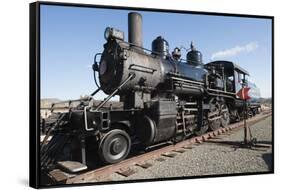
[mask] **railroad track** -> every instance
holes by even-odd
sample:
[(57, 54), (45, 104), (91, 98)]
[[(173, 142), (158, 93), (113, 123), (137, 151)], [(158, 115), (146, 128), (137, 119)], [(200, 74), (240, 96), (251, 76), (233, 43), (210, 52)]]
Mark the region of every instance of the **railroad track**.
[[(171, 158), (177, 155), (187, 151), (191, 149), (191, 145), (196, 144), (200, 144), (222, 134), (230, 133), (244, 127), (243, 121), (238, 123), (232, 124), (225, 128), (220, 128), (215, 131), (209, 132), (203, 135), (194, 137), (180, 142), (176, 144), (170, 145), (139, 155), (129, 158), (120, 162), (116, 164), (109, 165), (93, 170), (78, 174), (69, 174), (62, 171), (58, 169), (54, 170), (49, 173), (49, 177), (50, 177), (58, 183), (70, 184), (81, 183), (87, 183), (101, 181), (106, 181), (109, 176), (114, 173), (127, 177), (136, 172), (129, 168), (133, 166), (138, 166), (145, 169), (152, 166), (148, 161), (152, 159), (155, 159), (159, 161), (164, 161), (163, 157), (169, 157)], [(247, 125), (250, 126), (255, 124), (271, 115), (271, 111), (267, 111), (247, 120)]]

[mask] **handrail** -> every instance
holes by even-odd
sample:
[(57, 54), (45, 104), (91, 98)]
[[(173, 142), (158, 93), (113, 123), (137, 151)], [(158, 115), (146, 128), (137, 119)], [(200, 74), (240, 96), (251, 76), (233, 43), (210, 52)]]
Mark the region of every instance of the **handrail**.
[(120, 89), (121, 91), (121, 89), (124, 85), (135, 77), (135, 74), (134, 73), (130, 73), (126, 80), (122, 82), (119, 86), (119, 87), (116, 88), (107, 98), (96, 107), (95, 111), (97, 111), (112, 98)]
[[(109, 101), (120, 89), (121, 91), (121, 89), (124, 85), (135, 77), (135, 74), (134, 73), (130, 73), (126, 80), (121, 83), (107, 98), (98, 105), (94, 111), (94, 112), (97, 111)], [(87, 105), (89, 106), (85, 106), (84, 109), (85, 130), (87, 131), (91, 131), (95, 129), (92, 128), (90, 128), (88, 127), (87, 118), (87, 109), (91, 107), (91, 106)]]

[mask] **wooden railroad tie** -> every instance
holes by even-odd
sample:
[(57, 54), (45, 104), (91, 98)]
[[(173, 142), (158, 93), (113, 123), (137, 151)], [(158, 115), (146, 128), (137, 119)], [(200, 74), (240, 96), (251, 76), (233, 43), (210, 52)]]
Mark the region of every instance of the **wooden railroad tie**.
[(201, 138), (197, 137), (195, 139), (196, 145), (202, 144), (203, 143), (202, 136)]
[(172, 151), (179, 153), (183, 153), (187, 150), (181, 149), (176, 149)]
[(128, 167), (129, 168), (124, 168), (123, 170), (123, 168), (117, 171), (116, 173), (125, 177), (127, 177), (135, 173), (136, 173), (136, 171)]
[(62, 171), (59, 169), (55, 169), (51, 171), (50, 170), (49, 174), (51, 177), (52, 178), (56, 180), (57, 182), (61, 182), (63, 183), (70, 177), (72, 177), (76, 175), (71, 175)]
[(136, 166), (138, 166), (144, 169), (146, 169), (152, 166), (152, 164), (147, 162), (143, 162), (141, 163), (137, 163)]
[(181, 148), (188, 149), (192, 149), (194, 147), (187, 145), (185, 146), (184, 146)]
[(176, 156), (177, 154), (176, 153), (168, 152), (169, 153), (160, 154), (163, 156), (172, 158)]
[(158, 158), (157, 158), (154, 160), (161, 162), (165, 161), (165, 159), (160, 157)]

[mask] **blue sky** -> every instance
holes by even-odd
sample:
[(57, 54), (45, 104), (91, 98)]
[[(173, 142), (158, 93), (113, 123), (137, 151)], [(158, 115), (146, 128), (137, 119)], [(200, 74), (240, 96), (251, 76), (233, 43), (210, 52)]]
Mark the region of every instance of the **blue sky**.
[[(103, 36), (104, 30), (107, 26), (115, 27), (125, 32), (125, 38), (127, 42), (127, 14), (131, 11), (89, 8), (67, 7), (59, 6), (41, 5), (41, 67), (41, 98), (77, 99), (81, 95), (91, 94), (96, 88), (93, 78), (93, 72), (91, 68), (93, 61), (94, 53), (102, 52), (105, 41)], [(250, 72), (251, 78), (261, 90), (262, 97), (271, 97), (271, 49), (272, 45), (271, 38), (271, 20), (267, 19), (201, 15), (173, 13), (163, 13), (139, 11), (142, 15), (143, 19), (143, 43), (145, 48), (151, 49), (151, 41), (161, 34), (169, 43), (171, 52), (176, 46), (182, 46), (189, 47), (190, 42), (193, 41), (197, 49), (203, 53), (203, 60), (205, 64), (211, 60), (227, 60), (235, 62)], [(104, 94), (100, 93), (97, 98), (100, 99), (104, 98)]]

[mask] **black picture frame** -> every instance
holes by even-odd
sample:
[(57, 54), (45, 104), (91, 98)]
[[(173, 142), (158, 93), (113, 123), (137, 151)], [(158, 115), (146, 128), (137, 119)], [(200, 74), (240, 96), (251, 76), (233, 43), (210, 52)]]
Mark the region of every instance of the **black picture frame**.
[[(34, 188), (62, 187), (67, 186), (82, 186), (87, 185), (110, 184), (141, 182), (152, 181), (185, 179), (210, 177), (250, 175), (261, 174), (269, 174), (274, 173), (274, 71), (274, 16), (239, 14), (228, 13), (206, 12), (197, 11), (177, 10), (171, 10), (150, 8), (134, 7), (125, 7), (115, 6), (71, 3), (66, 3), (42, 1), (37, 1), (39, 2), (30, 3), (29, 8), (29, 36), (30, 40), (29, 55), (30, 62), (29, 69), (30, 72), (29, 85), (30, 102), (29, 107), (29, 120), (30, 124), (29, 133), (29, 181), (29, 185)], [(153, 179), (129, 181), (124, 181), (89, 183), (65, 185), (60, 184), (49, 186), (40, 185), (40, 174), (41, 176), (40, 167), (40, 120), (40, 5), (48, 5), (72, 7), (98, 8), (115, 9), (121, 10), (144, 11), (181, 13), (185, 13), (199, 15), (206, 15), (227, 16), (251, 18), (262, 18), (271, 20), (272, 24), (272, 61), (271, 59), (272, 67), (272, 137), (272, 171), (266, 172), (260, 172), (248, 174), (210, 175), (212, 176), (190, 177), (179, 177), (163, 179)]]

